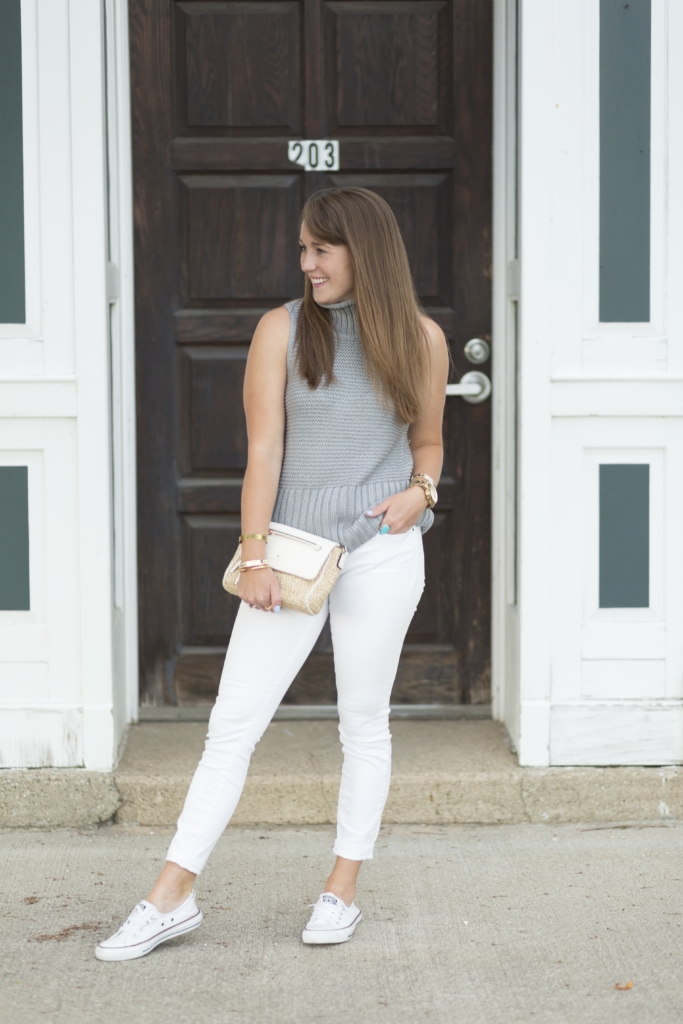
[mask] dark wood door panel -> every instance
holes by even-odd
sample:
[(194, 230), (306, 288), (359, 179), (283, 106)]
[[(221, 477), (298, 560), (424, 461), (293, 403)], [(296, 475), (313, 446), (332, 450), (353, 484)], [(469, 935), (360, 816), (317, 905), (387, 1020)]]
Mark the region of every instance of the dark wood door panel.
[(240, 532), (239, 516), (201, 515), (183, 517), (182, 555), (184, 566), (184, 586), (182, 592), (183, 632), (183, 646), (211, 646), (227, 644), (239, 603), (222, 589), (222, 576), (237, 546)]
[[(221, 590), (222, 573), (237, 544), (242, 477), (246, 463), (246, 432), (241, 396), (245, 360), (257, 321), (269, 309), (302, 293), (296, 253), (296, 231), (301, 204), (312, 192), (330, 185), (358, 185), (375, 190), (389, 202), (400, 223), (421, 301), (447, 332), (457, 379), (469, 368), (461, 349), (470, 336), (490, 337), (491, 7), (489, 0), (129, 0), (135, 192), (139, 502), (141, 692), (143, 701), (189, 704), (213, 699), (238, 602)], [(489, 698), (490, 405), (472, 406), (452, 397), (447, 403), (444, 427), (445, 461), (435, 526), (425, 537), (427, 586), (406, 639), (393, 696), (397, 702), (483, 702)], [(284, 700), (327, 704), (335, 699), (330, 635), (327, 629)], [(340, 139), (340, 172), (306, 173), (288, 159), (289, 139), (327, 137)]]
[(292, 253), (292, 238), (296, 235), (301, 204), (301, 175), (244, 175), (183, 175), (180, 180), (184, 189), (187, 231), (187, 305), (265, 300), (274, 305), (287, 299), (300, 285), (300, 273)]
[(273, 0), (262, 2), (184, 2), (176, 4), (176, 64), (177, 128), (178, 132), (235, 131), (244, 134), (261, 134), (276, 131), (297, 135), (302, 129), (300, 38), (300, 4), (294, 0)]
[(175, 341), (186, 345), (213, 342), (233, 343), (238, 342), (249, 343), (262, 316), (272, 307), (268, 304), (261, 308), (253, 309), (179, 309), (174, 312), (173, 332)]
[(450, 89), (452, 54), (449, 35), (450, 4), (441, 0), (335, 0), (325, 4), (327, 67), (328, 123), (330, 134), (369, 133), (379, 135), (400, 131), (451, 135), (451, 114)]
[[(175, 311), (172, 332), (176, 341), (185, 345), (194, 344), (200, 345), (212, 342), (249, 342), (260, 319), (273, 305), (269, 304), (259, 309), (184, 309)], [(438, 307), (429, 304), (429, 313), (439, 324), (449, 338), (453, 337), (455, 322), (454, 310), (450, 306)], [(479, 334), (487, 337), (488, 327), (486, 322), (484, 328), (472, 332), (468, 337)], [(464, 337), (463, 331), (467, 331), (467, 323), (464, 328), (460, 324), (460, 334)], [(465, 362), (463, 355), (459, 361)]]
[(181, 349), (181, 381), (183, 388), (181, 416), (183, 448), (182, 470), (186, 476), (220, 472), (224, 475), (241, 474), (247, 467), (247, 436), (242, 397), (244, 374), (248, 349), (242, 346), (198, 346)]
[(433, 527), (424, 538), (425, 570), (425, 589), (407, 634), (406, 641), (412, 644), (452, 644), (452, 587), (443, 586), (454, 568), (449, 539), (449, 535), (453, 528), (453, 512), (440, 510), (435, 519)]
[[(287, 138), (257, 139), (231, 138), (183, 138), (175, 138), (171, 147), (173, 169), (180, 172), (242, 171), (248, 167), (252, 172), (292, 170), (294, 166), (288, 157), (288, 142)], [(455, 168), (458, 161), (452, 139), (445, 137), (426, 138), (407, 136), (398, 137), (340, 138), (340, 165), (344, 171), (438, 170)]]
[(491, 547), (491, 471), (490, 466), (491, 424), (488, 403), (472, 406), (456, 398), (448, 398), (446, 404), (445, 429), (450, 437), (457, 438), (457, 448), (452, 444), (446, 451), (444, 473), (454, 478), (452, 529), (450, 539), (454, 585), (451, 598), (453, 613), (451, 628), (457, 654), (457, 678), (465, 703), (484, 703), (490, 700), (490, 648), (491, 640), (490, 607)]
[(330, 176), (334, 185), (342, 187), (363, 187), (376, 192), (387, 201), (397, 218), (413, 271), (417, 292), (421, 302), (426, 306), (449, 307), (453, 293), (453, 262), (451, 228), (452, 223), (451, 208), (452, 179), (448, 173), (394, 173), (390, 174), (335, 174)]
[(198, 515), (216, 513), (240, 514), (242, 477), (240, 476), (231, 479), (187, 476), (178, 481), (176, 492), (176, 513), (194, 513)]
[[(391, 696), (392, 704), (446, 704), (462, 701), (468, 694), (466, 681), (461, 681), (458, 668), (457, 654), (452, 645), (435, 646), (431, 645), (405, 645)], [(173, 699), (180, 706), (212, 705), (215, 700), (225, 655), (225, 648), (204, 646), (200, 648), (182, 647), (174, 664)], [(283, 698), (283, 704), (329, 705), (337, 702), (332, 652), (314, 650), (309, 657), (304, 668)]]

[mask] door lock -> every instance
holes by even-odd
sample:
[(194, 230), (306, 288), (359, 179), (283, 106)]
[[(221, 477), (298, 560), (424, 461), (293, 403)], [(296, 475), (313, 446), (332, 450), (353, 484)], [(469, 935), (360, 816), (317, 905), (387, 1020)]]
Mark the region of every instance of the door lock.
[(459, 383), (446, 385), (446, 396), (462, 396), (467, 403), (478, 404), (488, 399), (491, 393), (491, 382), (487, 375), (480, 371), (471, 371), (463, 375)]
[(481, 364), (487, 361), (490, 356), (490, 346), (485, 340), (477, 338), (473, 338), (464, 345), (464, 353), (469, 362), (476, 364)]

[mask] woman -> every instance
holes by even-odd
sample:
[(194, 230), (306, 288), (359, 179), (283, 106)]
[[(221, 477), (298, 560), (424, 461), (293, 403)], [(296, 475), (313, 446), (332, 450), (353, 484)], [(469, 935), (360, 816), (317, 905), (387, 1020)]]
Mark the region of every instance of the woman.
[(263, 564), (241, 572), (239, 586), (240, 605), (210, 723), (205, 750), (192, 782), (165, 865), (151, 891), (116, 934), (96, 947), (98, 959), (117, 960), (141, 957), (163, 941), (198, 927), (203, 917), (194, 900), (193, 885), (239, 801), (253, 750), (330, 615), (344, 761), (339, 798), (335, 864), (301, 938), (309, 944), (340, 943), (350, 938), (362, 917), (354, 902), (361, 861), (371, 857), (390, 783), (391, 741), (388, 723), (390, 695), (405, 635), (424, 586), (422, 535), (433, 523), (434, 486), (442, 467), (442, 420), (448, 362), (445, 338), (437, 325), (419, 312), (399, 227), (387, 203), (375, 194), (362, 188), (336, 188), (314, 194), (301, 213), (300, 258), (305, 280), (304, 298), (265, 314), (257, 328), (248, 357), (244, 393), (249, 445), (242, 503), (242, 560), (263, 563), (270, 520), (336, 540), (350, 551), (342, 571), (321, 613), (311, 616), (282, 608), (277, 577)]

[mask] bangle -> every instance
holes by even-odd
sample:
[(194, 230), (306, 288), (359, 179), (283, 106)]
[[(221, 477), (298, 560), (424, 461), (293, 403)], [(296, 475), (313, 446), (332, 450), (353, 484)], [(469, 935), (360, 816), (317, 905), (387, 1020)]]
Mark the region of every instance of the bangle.
[(411, 478), (411, 482), (417, 480), (421, 479), (425, 480), (433, 486), (436, 487), (435, 481), (427, 474), (423, 473), (415, 473)]
[(410, 480), (409, 486), (418, 486), (423, 490), (427, 503), (427, 508), (433, 508), (438, 499), (438, 494), (433, 479), (426, 474), (417, 473), (412, 476)]
[(257, 569), (270, 568), (269, 563), (265, 560), (249, 560), (247, 561), (241, 561), (239, 564), (238, 571), (240, 572)]
[(267, 542), (269, 536), (257, 533), (253, 533), (251, 534), (244, 534), (239, 537), (239, 544), (246, 540), (261, 540)]

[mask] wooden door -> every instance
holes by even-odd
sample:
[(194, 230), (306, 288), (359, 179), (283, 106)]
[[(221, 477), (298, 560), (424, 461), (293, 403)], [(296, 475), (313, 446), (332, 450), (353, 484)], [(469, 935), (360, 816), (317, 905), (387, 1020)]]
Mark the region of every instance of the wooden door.
[[(238, 602), (221, 591), (221, 576), (239, 537), (240, 488), (246, 463), (246, 436), (241, 394), (244, 366), (252, 333), (263, 312), (303, 293), (297, 250), (297, 218), (307, 195), (329, 185), (360, 185), (381, 193), (397, 214), (422, 302), (450, 338), (456, 380), (468, 369), (462, 347), (472, 336), (490, 338), (491, 102), (491, 0), (129, 0), (130, 20), (135, 208), (141, 698), (144, 703), (196, 704), (213, 699)], [(477, 406), (449, 397), (445, 425), (446, 458), (434, 528), (426, 535), (427, 587), (409, 633), (393, 698), (396, 703), (481, 703), (489, 700), (490, 536), (490, 402)], [(287, 702), (330, 703), (336, 699), (327, 629), (286, 698)], [(339, 139), (341, 168), (335, 173), (305, 171), (288, 159), (288, 139)]]

